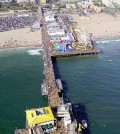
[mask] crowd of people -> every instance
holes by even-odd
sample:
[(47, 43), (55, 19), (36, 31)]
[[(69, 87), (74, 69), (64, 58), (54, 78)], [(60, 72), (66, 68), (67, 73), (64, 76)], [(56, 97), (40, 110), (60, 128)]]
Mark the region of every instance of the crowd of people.
[(37, 15), (33, 14), (28, 14), (24, 15), (16, 15), (8, 17), (1, 17), (0, 20), (0, 32), (9, 31), (10, 30), (23, 28), (28, 26), (32, 26), (38, 19)]

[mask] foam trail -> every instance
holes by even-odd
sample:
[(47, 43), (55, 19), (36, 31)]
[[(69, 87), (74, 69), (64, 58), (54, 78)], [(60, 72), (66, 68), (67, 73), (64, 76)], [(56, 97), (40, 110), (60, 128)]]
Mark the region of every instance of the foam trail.
[(29, 55), (41, 55), (40, 51), (44, 50), (42, 49), (35, 49), (31, 50), (31, 49), (27, 51)]

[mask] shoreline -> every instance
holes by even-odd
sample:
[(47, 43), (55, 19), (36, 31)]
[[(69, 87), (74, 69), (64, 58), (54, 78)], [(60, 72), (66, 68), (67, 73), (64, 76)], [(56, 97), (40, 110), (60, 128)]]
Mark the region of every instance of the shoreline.
[[(93, 42), (101, 41), (118, 40), (120, 39), (120, 30), (118, 27), (120, 24), (120, 15), (118, 15), (115, 18), (107, 14), (101, 13), (100, 14), (96, 14), (89, 16), (91, 17), (89, 20), (85, 19), (83, 19), (79, 16), (77, 14), (73, 16), (74, 15), (71, 15), (76, 22), (78, 22), (78, 24), (79, 26), (83, 27), (88, 34), (92, 34), (91, 38)], [(41, 48), (42, 44), (42, 40), (41, 27), (40, 30), (31, 31), (31, 28), (29, 27), (25, 27), (27, 28), (22, 28), (14, 30), (7, 31), (1, 32), (0, 33), (0, 49), (7, 49), (24, 48)]]
[(111, 41), (120, 40), (120, 36), (116, 36), (118, 37), (102, 37), (104, 38), (100, 37), (92, 38), (92, 41), (96, 41), (94, 42), (99, 41)]
[(106, 40), (120, 38), (120, 28), (119, 30), (120, 22), (120, 14), (116, 14), (116, 16), (114, 17), (108, 14), (104, 13), (100, 13), (98, 14), (91, 14), (88, 19), (88, 17), (82, 17), (77, 14), (73, 15), (70, 15), (78, 24), (79, 27), (84, 29), (86, 33), (86, 34), (90, 34), (93, 41), (94, 40)]
[(19, 48), (23, 49), (21, 48), (26, 49), (24, 48), (28, 49), (26, 48), (31, 49), (39, 48), (37, 49), (43, 49), (43, 46), (36, 46), (32, 45), (30, 46), (25, 46), (13, 47), (0, 47), (0, 51), (1, 50), (14, 49), (19, 49)]
[(43, 45), (42, 44), (42, 40), (41, 29), (39, 30), (37, 30), (33, 32), (30, 27), (26, 27), (28, 28), (25, 28), (14, 30), (2, 32), (0, 32), (0, 49), (19, 48), (23, 48), (21, 47), (28, 48), (34, 48), (32, 47), (36, 48), (40, 47), (40, 49)]
[[(43, 45), (41, 44), (39, 45), (30, 45), (22, 46), (24, 45), (18, 46), (12, 46), (10, 47), (0, 46), (0, 50), (12, 49), (23, 48), (33, 48), (33, 49), (37, 48), (42, 49), (43, 47)], [(111, 41), (120, 40), (120, 37), (110, 37), (112, 38), (109, 37), (107, 38), (93, 38), (92, 41), (95, 42), (107, 41)]]

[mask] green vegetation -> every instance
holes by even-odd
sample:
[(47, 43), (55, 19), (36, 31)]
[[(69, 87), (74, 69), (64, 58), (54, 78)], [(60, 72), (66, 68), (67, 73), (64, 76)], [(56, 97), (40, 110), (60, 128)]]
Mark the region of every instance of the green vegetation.
[(0, 3), (0, 12), (6, 11), (13, 10), (16, 12), (18, 12), (20, 10), (24, 10), (28, 11), (37, 12), (37, 6), (33, 5), (31, 4), (33, 3), (28, 3), (24, 5), (23, 5), (16, 3), (14, 0), (10, 3)]
[(117, 4), (114, 5), (116, 13), (118, 11), (120, 11), (120, 6)]
[(0, 8), (0, 12), (4, 12), (9, 10), (9, 8), (5, 7), (4, 8)]

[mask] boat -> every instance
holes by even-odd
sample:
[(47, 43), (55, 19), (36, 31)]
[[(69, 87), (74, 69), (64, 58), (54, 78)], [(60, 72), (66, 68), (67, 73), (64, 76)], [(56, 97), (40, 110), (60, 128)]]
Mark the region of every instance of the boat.
[(79, 104), (75, 104), (75, 106), (73, 103), (73, 110), (74, 116), (77, 122), (77, 123), (82, 125), (82, 129), (87, 129), (88, 127), (88, 125), (85, 112), (84, 112)]
[(85, 119), (80, 122), (82, 122), (82, 126), (85, 128), (89, 127), (88, 126), (88, 124), (86, 120)]

